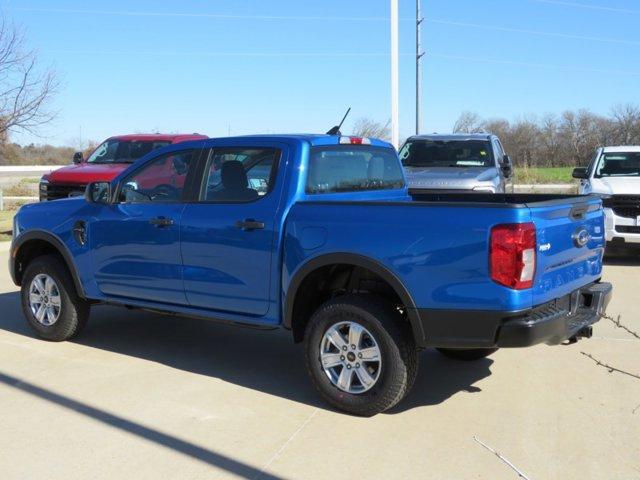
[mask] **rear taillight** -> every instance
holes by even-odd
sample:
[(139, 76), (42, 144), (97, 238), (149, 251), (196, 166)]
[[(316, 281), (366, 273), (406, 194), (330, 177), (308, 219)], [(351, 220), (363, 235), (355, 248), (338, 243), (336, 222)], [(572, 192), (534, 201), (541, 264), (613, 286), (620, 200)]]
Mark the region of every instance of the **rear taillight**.
[(510, 288), (520, 290), (532, 287), (535, 273), (536, 259), (536, 232), (534, 223), (523, 223), (519, 224), (506, 224), (494, 226), (491, 230), (490, 247), (490, 274), (493, 281)]

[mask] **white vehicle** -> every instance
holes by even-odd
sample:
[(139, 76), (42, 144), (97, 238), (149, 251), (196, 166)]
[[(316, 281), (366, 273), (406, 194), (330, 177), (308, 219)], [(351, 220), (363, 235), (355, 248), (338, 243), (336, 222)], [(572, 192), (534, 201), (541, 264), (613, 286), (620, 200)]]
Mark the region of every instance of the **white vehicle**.
[(572, 177), (580, 179), (580, 194), (587, 194), (593, 193), (611, 196), (603, 200), (605, 215), (605, 231), (607, 244), (613, 246), (640, 246), (640, 146), (617, 146), (611, 147), (598, 148), (589, 166), (574, 169)]

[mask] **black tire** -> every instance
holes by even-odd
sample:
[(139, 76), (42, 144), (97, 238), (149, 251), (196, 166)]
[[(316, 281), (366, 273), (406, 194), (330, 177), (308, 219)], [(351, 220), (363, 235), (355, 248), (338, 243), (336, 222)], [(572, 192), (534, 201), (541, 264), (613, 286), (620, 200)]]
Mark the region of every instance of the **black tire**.
[(440, 353), (449, 358), (458, 360), (467, 361), (473, 361), (485, 358), (490, 355), (496, 352), (499, 348), (488, 348), (466, 349), (444, 348), (436, 348)]
[[(78, 296), (72, 279), (67, 269), (57, 256), (50, 255), (38, 257), (28, 264), (22, 280), (21, 296), (23, 312), (29, 326), (43, 339), (51, 341), (65, 341), (77, 335), (85, 325), (88, 319), (90, 311), (90, 305)], [(60, 309), (58, 318), (52, 325), (46, 326), (39, 322), (30, 307), (29, 298), (31, 285), (34, 278), (41, 274), (49, 275), (55, 282), (60, 296)]]
[[(418, 350), (412, 337), (408, 324), (404, 324), (398, 312), (388, 301), (369, 295), (346, 295), (327, 301), (314, 313), (306, 328), (304, 342), (306, 366), (315, 388), (328, 403), (337, 409), (359, 416), (372, 416), (393, 407), (406, 395), (416, 379), (418, 366)], [(380, 350), (381, 359), (379, 375), (375, 384), (367, 391), (360, 393), (350, 393), (335, 386), (323, 369), (320, 358), (321, 342), (328, 329), (334, 325), (346, 321), (355, 322), (365, 328), (374, 338)]]

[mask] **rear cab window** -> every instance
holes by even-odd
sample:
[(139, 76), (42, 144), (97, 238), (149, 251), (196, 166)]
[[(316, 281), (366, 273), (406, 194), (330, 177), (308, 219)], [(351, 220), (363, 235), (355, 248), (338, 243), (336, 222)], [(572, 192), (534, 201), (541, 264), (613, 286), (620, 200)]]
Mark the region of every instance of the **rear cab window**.
[(352, 145), (313, 146), (310, 151), (306, 188), (306, 194), (319, 194), (398, 189), (405, 187), (404, 177), (398, 157), (393, 149), (384, 147)]

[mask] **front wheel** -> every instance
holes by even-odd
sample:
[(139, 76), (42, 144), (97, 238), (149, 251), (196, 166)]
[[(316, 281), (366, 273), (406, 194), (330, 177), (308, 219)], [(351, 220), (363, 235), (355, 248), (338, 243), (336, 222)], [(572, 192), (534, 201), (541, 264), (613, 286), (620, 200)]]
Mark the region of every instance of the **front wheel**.
[(418, 352), (410, 332), (399, 313), (390, 303), (369, 295), (347, 295), (328, 301), (316, 311), (310, 320), (305, 333), (305, 353), (307, 368), (315, 387), (328, 403), (340, 410), (360, 416), (371, 416), (393, 407), (406, 395), (417, 374)]
[(52, 341), (62, 341), (70, 339), (79, 333), (86, 323), (89, 315), (90, 308), (87, 302), (78, 297), (72, 279), (63, 263), (55, 256), (47, 255), (34, 259), (27, 267), (23, 278), (21, 292), (23, 312), (28, 324), (41, 338)]
[(496, 352), (499, 348), (488, 348), (484, 349), (480, 348), (476, 349), (466, 349), (444, 348), (436, 348), (439, 352), (449, 358), (458, 360), (469, 361), (473, 361), (478, 360), (484, 358)]

